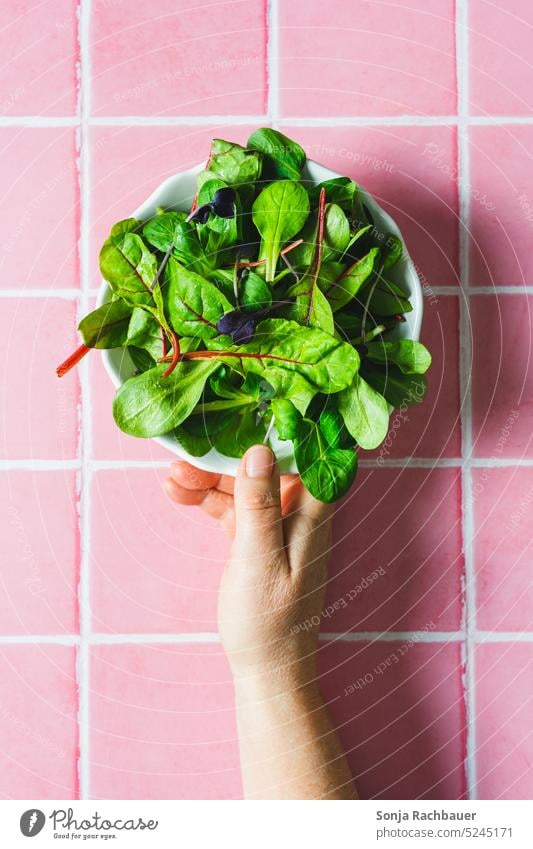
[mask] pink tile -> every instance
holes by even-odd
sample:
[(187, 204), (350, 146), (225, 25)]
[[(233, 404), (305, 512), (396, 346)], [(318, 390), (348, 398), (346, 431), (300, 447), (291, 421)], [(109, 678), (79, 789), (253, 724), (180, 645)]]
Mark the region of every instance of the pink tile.
[(0, 342), (0, 361), (3, 365), (1, 376), (3, 408), (0, 417), (2, 421), (0, 456), (6, 458), (68, 459), (75, 457), (77, 444), (79, 385), (77, 373), (72, 372), (60, 380), (54, 370), (79, 344), (76, 332), (76, 306), (74, 302), (60, 299), (2, 299), (3, 321), (3, 332)]
[(0, 597), (0, 631), (5, 634), (50, 634), (73, 633), (78, 630), (77, 602), (79, 547), (77, 524), (77, 500), (75, 472), (43, 471), (7, 471), (0, 474), (0, 496), (3, 506), (0, 522), (0, 533), (3, 543), (4, 561), (6, 565), (1, 578), (2, 590)]
[(185, 646), (156, 645), (102, 646), (93, 648), (91, 664), (92, 716), (91, 758), (92, 764), (91, 786), (93, 798), (138, 799), (216, 799), (239, 798), (242, 792), (233, 705), (233, 687), (228, 667), (220, 646), (189, 644)]
[(475, 534), (474, 547), (476, 571), (476, 593), (478, 609), (478, 625), (481, 629), (508, 631), (533, 631), (533, 584), (531, 578), (531, 562), (533, 550), (533, 541), (531, 535), (531, 522), (533, 515), (533, 470), (529, 467), (502, 468), (488, 467), (473, 469), (473, 491), (475, 503)]
[(303, 128), (286, 125), (284, 132), (298, 140), (305, 148), (309, 157), (363, 184), (396, 221), (401, 229), (410, 253), (426, 287), (457, 284), (458, 253), (456, 141), (455, 131), (448, 127), (369, 127)]
[(0, 675), (2, 682), (2, 695), (0, 701), (0, 797), (7, 799), (70, 799), (78, 797), (77, 757), (78, 748), (75, 650), (67, 646), (5, 645), (0, 648)]
[(479, 645), (476, 654), (476, 675), (477, 679), (476, 698), (477, 717), (476, 728), (477, 793), (479, 799), (530, 799), (533, 791), (533, 735), (531, 727), (531, 716), (533, 705), (533, 643), (502, 643)]
[(90, 359), (91, 406), (92, 410), (92, 456), (97, 459), (132, 460), (159, 460), (171, 462), (175, 457), (169, 450), (157, 444), (154, 440), (137, 438), (124, 434), (115, 424), (112, 413), (112, 405), (115, 392), (114, 386), (102, 363), (101, 352), (95, 351), (89, 355)]
[(212, 137), (220, 137), (243, 144), (255, 127), (213, 125), (198, 127), (118, 127), (95, 128), (92, 137), (92, 180), (91, 235), (94, 285), (99, 287), (101, 279), (98, 269), (98, 255), (100, 247), (114, 222), (127, 217), (169, 176), (187, 169), (207, 159)]
[(533, 281), (533, 261), (531, 251), (533, 232), (533, 194), (531, 188), (533, 177), (533, 126), (475, 126), (470, 128), (471, 164), (470, 216), (471, 222), (471, 284), (476, 285), (531, 285)]
[(0, 225), (3, 235), (3, 245), (0, 267), (2, 289), (78, 287), (78, 192), (75, 159), (76, 155), (74, 130), (70, 128), (4, 128), (0, 128), (0, 155), (2, 163), (2, 204), (0, 208)]
[(471, 0), (469, 5), (470, 41), (470, 88), (471, 110), (473, 114), (490, 115), (530, 115), (533, 108), (533, 69), (531, 65), (531, 42), (533, 31), (533, 9), (529, 0), (516, 0), (508, 6), (494, 3), (489, 0)]
[(280, 6), (281, 102), (284, 115), (304, 116), (345, 115), (449, 115), (456, 111), (454, 5), (452, 0), (404, 0), (393, 4), (363, 0), (338, 0), (332, 5), (293, 0)]
[(461, 533), (461, 492), (459, 469), (422, 469), (382, 468), (360, 470), (354, 488), (338, 510), (334, 525), (334, 542), (322, 629), (327, 632), (385, 630), (455, 630), (461, 625), (461, 579), (463, 568)]
[(458, 299), (452, 296), (430, 295), (424, 301), (424, 321), (421, 340), (431, 351), (433, 362), (427, 374), (428, 390), (423, 403), (406, 411), (398, 411), (391, 414), (388, 437), (375, 452), (361, 452), (361, 458), (372, 456), (384, 460), (407, 456), (426, 457), (459, 457), (461, 453), (459, 366), (459, 308)]
[(405, 640), (401, 642), (359, 643), (338, 642), (321, 647), (322, 686), (338, 728), (362, 798), (415, 799), (465, 799), (465, 716), (461, 677), (460, 644), (424, 644)]
[(524, 295), (485, 296), (477, 295), (470, 300), (473, 343), (472, 392), (474, 454), (479, 457), (507, 457), (516, 458), (533, 456), (533, 443), (531, 433), (531, 417), (533, 413), (533, 397), (531, 355), (531, 332), (533, 299)]
[(215, 521), (206, 518), (199, 510), (175, 506), (163, 493), (162, 484), (167, 473), (165, 469), (126, 469), (122, 471), (105, 471), (96, 474), (93, 488), (92, 577), (92, 603), (95, 630), (123, 632), (201, 632), (216, 630), (216, 611), (219, 580), (228, 549), (225, 537)]
[(78, 60), (77, 3), (73, 0), (4, 0), (0, 7), (0, 54), (5, 60), (2, 71), (2, 95), (0, 99), (0, 113), (7, 116), (20, 115), (71, 115), (75, 113), (77, 84), (76, 65)]
[(259, 114), (265, 110), (266, 86), (265, 59), (266, 41), (264, 3), (260, 0), (230, 0), (221, 4), (213, 4), (204, 0), (192, 4), (186, 0), (161, 0), (155, 15), (153, 7), (138, 0), (116, 0), (112, 3), (97, 0), (93, 8), (92, 33), (93, 108), (96, 115), (170, 115)]

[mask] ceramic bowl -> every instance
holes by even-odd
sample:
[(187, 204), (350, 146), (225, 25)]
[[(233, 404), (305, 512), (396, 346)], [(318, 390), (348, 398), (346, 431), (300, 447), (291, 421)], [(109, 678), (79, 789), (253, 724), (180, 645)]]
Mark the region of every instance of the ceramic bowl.
[[(202, 163), (167, 179), (131, 214), (137, 219), (147, 219), (156, 214), (157, 208), (188, 210), (196, 193), (196, 178), (206, 165)], [(412, 312), (406, 314), (406, 321), (398, 324), (393, 335), (397, 338), (419, 339), (423, 312), (423, 292), (414, 264), (405, 249), (402, 260), (391, 271), (391, 279), (407, 293), (413, 306)], [(240, 461), (223, 455), (213, 448), (202, 457), (191, 457), (172, 436), (162, 436), (154, 440), (174, 454), (189, 461), (198, 468), (224, 474), (234, 475)], [(125, 349), (110, 349), (101, 351), (104, 365), (116, 388), (134, 373), (134, 365)], [(364, 189), (360, 187), (375, 224), (380, 231), (393, 233), (402, 239), (399, 229), (394, 221)], [(270, 442), (283, 473), (296, 473), (291, 442), (279, 440), (274, 429)], [(306, 164), (302, 178), (307, 182), (315, 184), (340, 175), (309, 159)], [(102, 280), (98, 298), (98, 305), (105, 303), (110, 295), (108, 284)]]

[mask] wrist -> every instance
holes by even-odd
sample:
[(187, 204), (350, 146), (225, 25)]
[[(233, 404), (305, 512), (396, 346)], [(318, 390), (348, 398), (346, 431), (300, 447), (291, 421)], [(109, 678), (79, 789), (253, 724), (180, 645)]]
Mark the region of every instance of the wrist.
[(314, 698), (320, 695), (317, 672), (314, 663), (296, 668), (289, 667), (254, 670), (247, 670), (246, 673), (234, 674), (234, 681), (236, 700), (241, 703), (246, 702), (257, 702), (290, 698), (294, 697), (303, 698)]

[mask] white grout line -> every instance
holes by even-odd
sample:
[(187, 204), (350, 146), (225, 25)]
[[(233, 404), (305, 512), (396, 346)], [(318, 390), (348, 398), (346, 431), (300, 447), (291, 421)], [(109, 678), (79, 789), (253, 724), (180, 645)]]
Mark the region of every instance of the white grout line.
[[(413, 630), (407, 631), (324, 632), (320, 634), (320, 640), (326, 642), (334, 641), (349, 642), (383, 642), (410, 641), (424, 643), (438, 643), (461, 642), (465, 640), (465, 631), (437, 631)], [(220, 642), (220, 635), (216, 632), (155, 633), (92, 633), (86, 637), (88, 645), (157, 644), (184, 644), (207, 643), (216, 644)], [(45, 645), (49, 644), (73, 646), (81, 645), (81, 639), (79, 634), (38, 635), (0, 635), (0, 645)], [(488, 643), (533, 643), (533, 631), (490, 631), (476, 630), (473, 634), (473, 638), (477, 644)]]
[[(302, 127), (369, 126), (446, 126), (459, 124), (485, 126), (520, 125), (533, 125), (533, 116), (469, 116), (443, 115), (429, 116), (425, 115), (377, 116), (372, 115), (346, 116), (279, 116), (279, 109), (271, 107), (271, 97), (276, 100), (279, 89), (277, 83), (277, 61), (275, 75), (276, 85), (274, 91), (270, 88), (268, 114), (216, 115), (164, 115), (146, 116), (140, 115), (118, 116), (88, 116), (86, 123), (91, 126), (164, 126), (257, 125), (265, 123), (273, 113), (286, 125)], [(40, 128), (71, 127), (79, 125), (80, 121), (77, 116), (0, 116), (0, 127), (36, 127)], [(269, 0), (269, 22), (277, 18), (277, 7), (276, 0)], [(278, 29), (276, 29), (272, 39), (274, 43), (274, 54), (277, 58)], [(276, 6), (273, 14), (271, 9)]]
[[(409, 467), (418, 468), (461, 468), (464, 462), (462, 458), (428, 458), (407, 456), (393, 459), (359, 459), (360, 468), (405, 468)], [(80, 470), (83, 464), (81, 460), (73, 459), (47, 459), (23, 458), (19, 459), (0, 460), (0, 471), (57, 471)], [(168, 460), (87, 459), (87, 466), (91, 472), (113, 470), (144, 469), (167, 469), (169, 464), (173, 460), (175, 455), (169, 453)], [(471, 458), (470, 466), (476, 468), (509, 468), (522, 467), (529, 468), (533, 467), (533, 458), (509, 458), (495, 457), (485, 458)]]
[[(81, 450), (80, 535), (80, 572), (79, 595), (80, 619), (80, 644), (78, 658), (79, 715), (79, 787), (81, 800), (90, 798), (90, 694), (89, 643), (91, 624), (90, 599), (90, 505), (91, 407), (89, 367), (87, 358), (81, 364), (80, 371), (81, 393), (81, 417), (80, 428)], [(79, 25), (80, 53), (80, 100), (79, 165), (81, 217), (80, 228), (80, 276), (81, 292), (79, 306), (82, 315), (89, 310), (91, 297), (90, 292), (90, 145), (88, 122), (91, 107), (90, 100), (90, 38), (91, 0), (81, 0)]]
[(267, 44), (267, 65), (268, 87), (268, 99), (267, 108), (269, 121), (274, 128), (278, 127), (279, 109), (279, 93), (280, 89), (279, 78), (279, 15), (278, 0), (267, 0), (267, 27), (268, 31)]
[(456, 49), (458, 104), (458, 185), (459, 207), (459, 267), (464, 296), (460, 301), (460, 362), (462, 453), (463, 457), (462, 480), (463, 545), (465, 564), (464, 614), (466, 634), (464, 649), (464, 687), (467, 719), (465, 764), (468, 798), (476, 799), (476, 762), (475, 757), (476, 739), (474, 649), (476, 622), (475, 576), (473, 557), (473, 535), (474, 531), (471, 464), (472, 456), (472, 435), (471, 376), (472, 354), (470, 334), (470, 316), (469, 293), (470, 171), (468, 123), (469, 109), (469, 53), (468, 0), (456, 0)]

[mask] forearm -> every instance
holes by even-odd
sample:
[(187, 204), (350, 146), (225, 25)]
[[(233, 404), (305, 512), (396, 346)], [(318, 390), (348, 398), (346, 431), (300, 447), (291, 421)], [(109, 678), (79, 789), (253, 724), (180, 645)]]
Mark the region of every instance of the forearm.
[(299, 686), (291, 681), (280, 686), (271, 680), (257, 680), (253, 682), (249, 680), (236, 683), (236, 707), (245, 797), (251, 799), (357, 799), (352, 776), (325, 703), (316, 684)]

